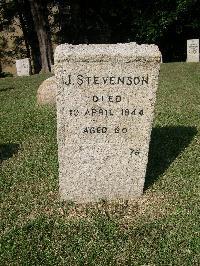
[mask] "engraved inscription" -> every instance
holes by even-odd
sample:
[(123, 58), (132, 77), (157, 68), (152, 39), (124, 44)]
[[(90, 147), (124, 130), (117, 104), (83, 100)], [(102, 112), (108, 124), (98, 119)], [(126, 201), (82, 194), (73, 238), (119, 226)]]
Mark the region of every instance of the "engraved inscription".
[(83, 133), (92, 133), (90, 134), (97, 133), (104, 133), (104, 135), (107, 131), (107, 127), (102, 127), (98, 126), (100, 127), (94, 127), (96, 126), (92, 127), (94, 126), (90, 127), (86, 127), (83, 129)]
[[(139, 119), (143, 117), (145, 114), (144, 108), (141, 106), (135, 106), (133, 107), (127, 106), (127, 100), (124, 96), (117, 94), (118, 95), (108, 94), (109, 95), (101, 94), (97, 94), (89, 96), (87, 103), (92, 104), (90, 108), (85, 108), (69, 109), (69, 116), (74, 118), (78, 117), (91, 118), (95, 118), (99, 117), (112, 119), (114, 117), (121, 117), (120, 120), (130, 118), (133, 122), (135, 118)], [(121, 77), (109, 76), (105, 77), (93, 76), (84, 76), (80, 74), (76, 76), (69, 74), (64, 82), (66, 86), (77, 83), (78, 86), (101, 85), (123, 85), (123, 89), (130, 85), (134, 86), (139, 85), (141, 86), (149, 83), (149, 78), (148, 74), (145, 76), (138, 75), (134, 76)], [(101, 134), (103, 135), (113, 133), (117, 134), (124, 135), (130, 131), (127, 127), (120, 126), (116, 126), (94, 125), (86, 126), (86, 124), (83, 128), (79, 128), (83, 135), (88, 135)], [(137, 148), (130, 148), (130, 156), (132, 157), (140, 155), (140, 150)], [(110, 108), (104, 108), (104, 104), (110, 104)], [(120, 103), (120, 108), (115, 108), (119, 105)]]
[(131, 148), (130, 149), (130, 155), (133, 156), (133, 155), (138, 156), (140, 154), (140, 150), (135, 149)]
[(113, 102), (117, 103), (122, 101), (122, 97), (120, 95), (114, 96), (110, 96), (112, 95), (105, 96), (101, 95), (101, 96), (94, 95), (92, 98), (93, 102), (108, 102), (113, 103)]
[(69, 73), (63, 81), (64, 85), (66, 85), (68, 86), (72, 84), (77, 84), (80, 86), (84, 85), (85, 86), (90, 85), (94, 86), (95, 85), (119, 85), (136, 86), (140, 86), (145, 84), (149, 84), (149, 76), (148, 74), (143, 76), (142, 75), (134, 76), (121, 76), (123, 77), (115, 76), (105, 76), (101, 77), (97, 76), (85, 76), (81, 74), (75, 76)]
[(113, 116), (114, 114), (113, 110), (111, 109), (106, 109), (98, 108), (100, 109), (90, 108), (92, 109), (87, 109), (84, 114), (84, 116), (105, 116), (103, 117)]

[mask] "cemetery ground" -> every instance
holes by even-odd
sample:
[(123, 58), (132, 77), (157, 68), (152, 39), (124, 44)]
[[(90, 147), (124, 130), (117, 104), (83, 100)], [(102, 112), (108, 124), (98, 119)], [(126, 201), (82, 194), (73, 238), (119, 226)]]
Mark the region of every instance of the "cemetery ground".
[(97, 204), (77, 205), (71, 202), (60, 202), (58, 192), (58, 171), (56, 133), (56, 111), (54, 106), (40, 107), (36, 105), (36, 91), (42, 81), (47, 78), (47, 75), (35, 75), (30, 77), (6, 78), (0, 80), (0, 122), (1, 188), (1, 265), (199, 265), (200, 261), (199, 254), (200, 250), (199, 229), (199, 202), (200, 150), (200, 63), (173, 63), (161, 65), (161, 69), (155, 114), (144, 195), (138, 200), (114, 202), (110, 203), (103, 201)]

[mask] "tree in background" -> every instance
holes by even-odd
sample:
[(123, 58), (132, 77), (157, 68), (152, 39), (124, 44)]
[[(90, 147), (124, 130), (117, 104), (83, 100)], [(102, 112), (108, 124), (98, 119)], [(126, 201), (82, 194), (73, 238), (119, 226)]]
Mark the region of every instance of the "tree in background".
[(23, 37), (26, 48), (27, 53), (27, 57), (31, 59), (33, 70), (34, 73), (38, 73), (40, 72), (42, 67), (41, 64), (41, 57), (37, 35), (34, 24), (29, 2), (25, 0), (15, 0), (15, 3), (17, 11), (16, 16), (17, 14), (21, 25), (21, 28), (23, 32)]
[(163, 56), (165, 62), (172, 61), (186, 61), (186, 40), (188, 39), (199, 38), (200, 34), (199, 28), (200, 26), (200, 7), (199, 0), (160, 0), (150, 1), (142, 0), (139, 2), (140, 15), (138, 19), (132, 21), (137, 29), (136, 32), (137, 32), (135, 40), (140, 43), (144, 42), (149, 43), (156, 43), (160, 48), (162, 52)]
[[(20, 22), (23, 33), (23, 38), (26, 48), (27, 57), (31, 58), (35, 74), (40, 71), (49, 72), (53, 61), (52, 54), (52, 45), (51, 36), (56, 44), (65, 43), (79, 44), (80, 43), (111, 43), (135, 41), (139, 43), (154, 43), (159, 46), (163, 55), (164, 61), (178, 61), (186, 59), (186, 40), (190, 38), (199, 38), (200, 15), (200, 9), (199, 0), (100, 0), (1, 0), (3, 8), (0, 12), (4, 15), (2, 20), (4, 25), (12, 23), (13, 17), (18, 17)], [(15, 40), (20, 44), (20, 38)]]
[(199, 38), (200, 16), (200, 7), (199, 0), (100, 0), (55, 0), (53, 4), (58, 5), (59, 14), (58, 12), (55, 19), (59, 29), (56, 35), (58, 42), (64, 42), (76, 44), (81, 43), (111, 43), (135, 41), (139, 43), (154, 43), (159, 45), (165, 61), (178, 61), (186, 59), (186, 40), (190, 38)]
[(34, 28), (37, 34), (37, 38), (38, 40), (41, 59), (42, 72), (47, 73), (51, 71), (51, 66), (53, 62), (53, 52), (51, 40), (49, 23), (48, 16), (47, 1), (43, 0), (29, 0), (32, 16), (34, 23)]
[(17, 56), (17, 50), (23, 47), (23, 41), (25, 46), (25, 53), (21, 51), (21, 56), (30, 58), (32, 63), (34, 73), (39, 73), (41, 70), (46, 73), (51, 71), (51, 67), (53, 54), (52, 49), (50, 33), (48, 17), (47, 1), (8, 0), (2, 0), (1, 5), (0, 13), (1, 17), (1, 24), (2, 29), (10, 27), (15, 24), (17, 18), (19, 20), (21, 29), (23, 33), (23, 36), (14, 36), (14, 43), (16, 44), (14, 48), (13, 55)]
[(15, 58), (19, 56), (26, 56), (26, 49), (23, 48), (21, 44), (22, 44), (23, 40), (22, 39), (19, 35), (17, 36), (16, 37), (15, 32), (17, 28), (17, 21), (15, 20), (15, 16), (16, 12), (15, 5), (13, 1), (9, 1), (1, 0), (0, 5), (0, 50), (1, 50), (0, 54), (1, 66), (10, 65), (13, 63), (13, 57)]

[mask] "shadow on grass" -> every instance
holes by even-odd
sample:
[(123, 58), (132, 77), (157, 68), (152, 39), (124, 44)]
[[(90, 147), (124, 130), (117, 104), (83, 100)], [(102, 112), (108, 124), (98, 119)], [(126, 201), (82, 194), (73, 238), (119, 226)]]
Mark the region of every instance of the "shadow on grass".
[(189, 144), (193, 138), (197, 133), (197, 129), (194, 127), (188, 127), (180, 126), (178, 127), (173, 127), (153, 128), (151, 136), (151, 140), (149, 154), (149, 159), (147, 167), (147, 171), (145, 183), (144, 190), (148, 189), (159, 177), (159, 176), (165, 172), (165, 171), (176, 158)]
[(8, 72), (0, 72), (0, 78), (13, 77), (13, 74)]
[(19, 144), (11, 143), (7, 144), (0, 144), (0, 163), (4, 161), (2, 160), (6, 160), (8, 159), (18, 152), (19, 148)]
[(14, 90), (14, 87), (8, 87), (0, 89), (0, 92), (5, 92), (10, 90)]

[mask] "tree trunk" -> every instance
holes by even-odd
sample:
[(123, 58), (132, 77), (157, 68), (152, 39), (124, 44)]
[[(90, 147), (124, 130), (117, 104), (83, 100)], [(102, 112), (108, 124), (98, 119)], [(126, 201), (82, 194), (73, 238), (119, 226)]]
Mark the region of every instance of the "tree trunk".
[(21, 26), (23, 33), (25, 44), (27, 51), (27, 55), (31, 60), (33, 69), (32, 69), (34, 74), (39, 73), (41, 70), (41, 60), (39, 46), (37, 34), (35, 30), (34, 29), (34, 24), (31, 11), (30, 8), (30, 3), (25, 0), (15, 0), (17, 5), (17, 10)]
[(42, 70), (42, 72), (47, 73), (51, 71), (51, 67), (53, 60), (53, 53), (50, 35), (50, 30), (48, 18), (48, 13), (47, 9), (46, 2), (45, 0), (29, 0), (31, 8), (32, 15), (38, 39), (41, 58)]
[(27, 55), (26, 55), (29, 59), (31, 55), (28, 41), (27, 34), (28, 36), (27, 32), (25, 22), (23, 18), (23, 16), (21, 12), (21, 10), (18, 11), (19, 17), (19, 18), (21, 26), (23, 32), (25, 45), (26, 47), (26, 51)]
[(2, 67), (1, 58), (0, 61), (0, 75), (2, 72)]

